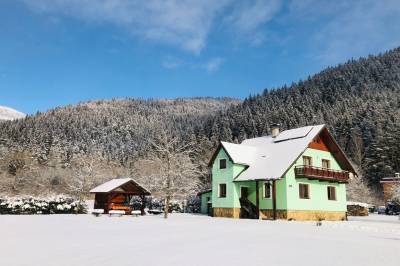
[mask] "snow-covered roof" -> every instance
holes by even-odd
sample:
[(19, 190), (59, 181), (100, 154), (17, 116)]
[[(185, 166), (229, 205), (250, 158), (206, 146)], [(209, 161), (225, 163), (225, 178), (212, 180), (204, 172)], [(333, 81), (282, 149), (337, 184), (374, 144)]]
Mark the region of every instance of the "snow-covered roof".
[(313, 126), (307, 126), (305, 127), (304, 127), (288, 130), (281, 132), (275, 139), (274, 137), (274, 142), (278, 142), (288, 140), (306, 137), (310, 132), (313, 128)]
[(314, 125), (290, 130), (282, 131), (275, 139), (271, 136), (266, 136), (244, 140), (241, 144), (234, 144), (225, 142), (221, 142), (222, 147), (224, 148), (234, 163), (242, 164), (249, 167), (236, 177), (234, 181), (241, 181), (263, 179), (280, 179), (284, 174), (295, 161), (306, 149), (311, 141), (318, 135), (325, 125)]
[(250, 165), (255, 159), (256, 154), (258, 150), (254, 147), (231, 143), (225, 142), (220, 142), (223, 147), (228, 153), (233, 162), (237, 164)]
[(148, 193), (150, 193), (147, 189), (140, 185), (135, 181), (131, 178), (116, 178), (102, 184), (90, 190), (90, 193), (105, 193), (110, 192), (130, 182), (132, 182), (143, 190)]

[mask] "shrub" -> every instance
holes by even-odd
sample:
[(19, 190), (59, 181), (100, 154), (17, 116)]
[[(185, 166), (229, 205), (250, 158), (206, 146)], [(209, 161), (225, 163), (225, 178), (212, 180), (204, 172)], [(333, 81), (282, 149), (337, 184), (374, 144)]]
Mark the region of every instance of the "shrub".
[(13, 198), (7, 197), (0, 198), (0, 214), (17, 214), (15, 215), (24, 214), (78, 214), (87, 213), (87, 207), (85, 202), (77, 200), (73, 198), (64, 196), (61, 195), (44, 199), (43, 198), (23, 197), (20, 198), (14, 197)]

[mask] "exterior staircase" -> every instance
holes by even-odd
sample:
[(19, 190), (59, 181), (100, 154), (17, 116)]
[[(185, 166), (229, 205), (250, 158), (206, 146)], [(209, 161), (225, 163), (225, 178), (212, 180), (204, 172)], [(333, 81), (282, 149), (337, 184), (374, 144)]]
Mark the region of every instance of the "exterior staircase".
[(249, 219), (258, 219), (259, 217), (259, 213), (256, 206), (251, 201), (246, 198), (240, 198), (240, 203), (241, 207), (240, 214), (240, 218)]

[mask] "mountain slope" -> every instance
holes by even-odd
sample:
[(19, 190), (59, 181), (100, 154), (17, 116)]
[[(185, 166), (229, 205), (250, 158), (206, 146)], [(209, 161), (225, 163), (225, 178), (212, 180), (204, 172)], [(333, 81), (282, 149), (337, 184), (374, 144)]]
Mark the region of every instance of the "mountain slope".
[[(377, 189), (380, 178), (400, 171), (400, 47), (381, 55), (353, 60), (339, 66), (329, 68), (305, 80), (277, 89), (265, 90), (262, 94), (250, 97), (241, 102), (227, 98), (223, 99), (204, 98), (165, 100), (138, 100), (132, 99), (90, 102), (55, 109), (19, 120), (1, 122), (0, 127), (0, 192), (27, 193), (69, 192), (69, 180), (75, 177), (89, 175), (100, 180), (122, 175), (138, 176), (152, 169), (138, 164), (152, 148), (149, 141), (161, 134), (178, 138), (182, 141), (196, 143), (197, 157), (193, 159), (203, 171), (219, 140), (239, 142), (246, 138), (269, 134), (271, 123), (280, 123), (284, 129), (307, 125), (325, 123), (366, 179)], [(140, 180), (146, 185), (150, 180)]]
[(2, 106), (0, 106), (0, 120), (12, 120), (16, 119), (23, 118), (26, 116), (24, 113), (20, 112), (8, 107)]
[(0, 124), (0, 190), (10, 193), (39, 193), (47, 191), (69, 192), (70, 187), (69, 180), (78, 176), (90, 175), (100, 179), (108, 179), (117, 175), (129, 175), (136, 176), (141, 173), (136, 172), (132, 173), (134, 165), (143, 159), (152, 146), (149, 140), (154, 139), (163, 134), (171, 138), (176, 137), (185, 142), (193, 142), (207, 152), (199, 152), (199, 156), (204, 156), (200, 161), (205, 161), (208, 155), (203, 155), (212, 150), (211, 144), (205, 139), (206, 133), (202, 131), (205, 123), (212, 116), (232, 105), (238, 105), (240, 101), (228, 98), (193, 98), (189, 99), (161, 100), (146, 100), (128, 99), (87, 102), (69, 106), (57, 108), (44, 113), (39, 113), (21, 120), (7, 121)]
[(227, 140), (241, 140), (245, 138), (264, 135), (269, 132), (271, 123), (280, 123), (284, 129), (307, 125), (325, 123), (341, 145), (366, 178), (375, 186), (382, 176), (390, 176), (400, 171), (400, 47), (381, 55), (350, 61), (336, 67), (331, 67), (303, 81), (274, 90), (265, 90), (262, 94), (246, 99), (243, 104), (229, 109), (221, 115), (211, 119), (208, 125), (210, 129), (210, 138), (219, 138)]

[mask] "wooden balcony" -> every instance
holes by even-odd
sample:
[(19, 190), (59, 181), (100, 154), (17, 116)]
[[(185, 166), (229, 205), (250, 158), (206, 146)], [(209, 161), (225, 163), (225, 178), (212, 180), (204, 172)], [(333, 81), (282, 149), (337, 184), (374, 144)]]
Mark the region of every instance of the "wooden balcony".
[(349, 179), (349, 172), (347, 171), (340, 170), (336, 170), (311, 166), (302, 165), (300, 166), (296, 166), (295, 169), (295, 174), (296, 178), (304, 178), (320, 180), (327, 181), (338, 182), (343, 183), (347, 183)]

